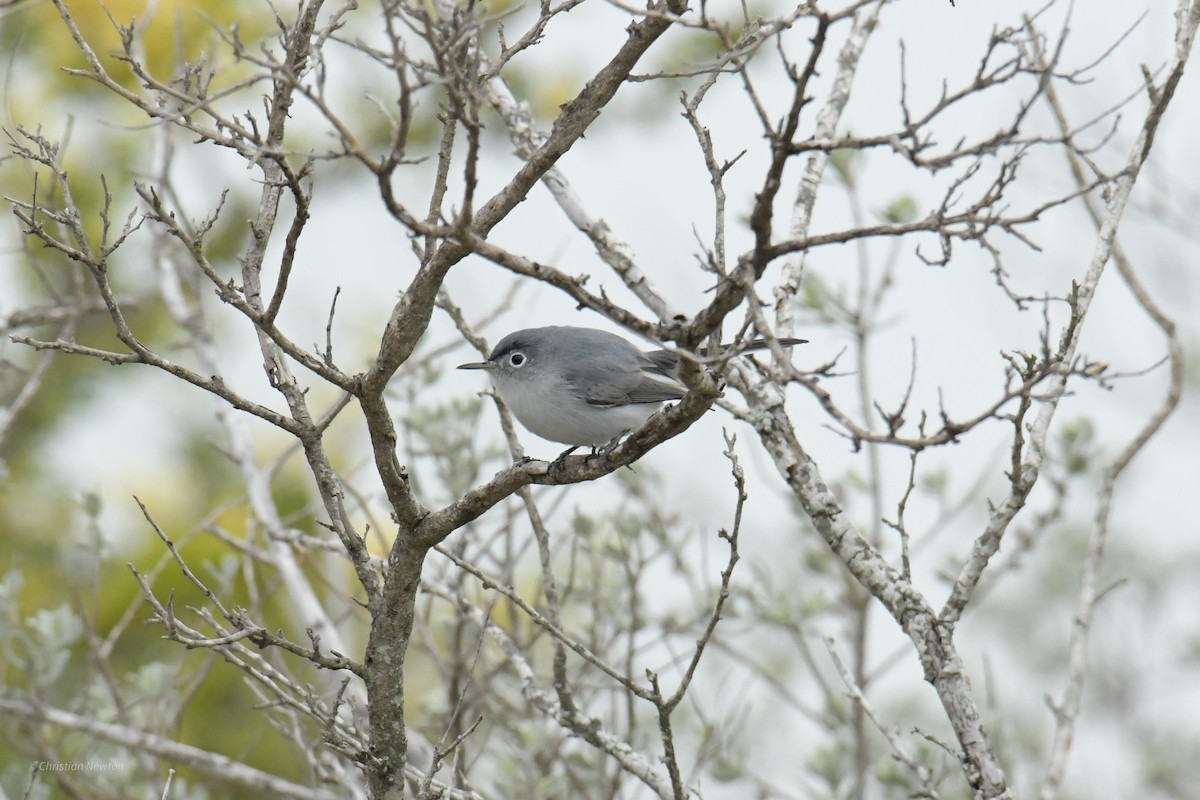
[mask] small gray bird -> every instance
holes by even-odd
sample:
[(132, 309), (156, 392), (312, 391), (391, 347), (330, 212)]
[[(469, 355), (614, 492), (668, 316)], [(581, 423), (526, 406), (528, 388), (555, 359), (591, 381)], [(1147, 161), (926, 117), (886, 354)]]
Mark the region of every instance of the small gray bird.
[[(486, 361), (459, 365), (458, 369), (487, 369), (495, 389), (522, 425), (544, 439), (576, 446), (590, 445), (594, 448), (613, 443), (657, 412), (665, 401), (680, 399), (688, 389), (679, 381), (678, 356), (664, 349), (644, 352), (620, 336), (602, 330), (565, 326), (524, 329), (502, 338)], [(768, 345), (763, 339), (748, 343), (745, 349), (762, 349)], [(806, 342), (801, 339), (779, 339), (780, 345), (789, 346)]]

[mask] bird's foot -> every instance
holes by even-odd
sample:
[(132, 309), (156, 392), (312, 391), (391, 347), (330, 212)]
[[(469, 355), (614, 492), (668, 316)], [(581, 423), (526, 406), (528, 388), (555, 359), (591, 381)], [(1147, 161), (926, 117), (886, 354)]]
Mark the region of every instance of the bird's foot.
[(603, 446), (595, 447), (593, 449), (593, 455), (600, 455), (598, 456), (606, 457), (611, 454), (618, 445), (620, 439), (623, 434), (619, 434)]
[(562, 452), (561, 454), (550, 463), (549, 472), (564, 468), (567, 457), (580, 447), (576, 445), (570, 447)]
[(630, 432), (626, 429), (616, 436), (603, 446), (597, 447), (593, 446), (593, 455), (600, 455), (607, 458), (617, 447), (624, 436)]

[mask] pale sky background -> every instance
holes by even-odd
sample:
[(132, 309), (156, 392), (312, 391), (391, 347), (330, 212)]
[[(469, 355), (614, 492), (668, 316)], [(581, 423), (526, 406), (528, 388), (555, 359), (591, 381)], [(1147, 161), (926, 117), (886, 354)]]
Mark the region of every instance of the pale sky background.
[[(706, 242), (711, 232), (711, 197), (692, 132), (677, 111), (677, 91), (645, 83), (628, 85), (560, 165), (590, 211), (630, 245), (642, 270), (681, 307), (695, 310), (711, 280), (697, 271), (695, 228)], [(912, 252), (916, 240), (904, 240), (897, 254), (897, 288), (886, 305), (887, 331), (874, 345), (871, 379), (882, 404), (891, 408), (908, 383), (911, 340), (917, 340), (919, 369), (910, 420), (922, 406), (935, 413), (939, 388), (956, 418), (972, 417), (1000, 389), (1000, 349), (1036, 349), (1041, 310), (1018, 313), (1000, 294), (980, 253), (959, 243), (947, 268), (925, 267)], [(304, 288), (285, 307), (281, 323), (301, 345), (322, 341), (333, 287), (342, 286), (335, 344), (348, 371), (366, 363), (397, 293), (411, 276), (413, 259), (404, 232), (382, 213), (373, 184), (346, 182), (319, 189), (292, 282)], [(159, 482), (179, 439), (173, 435), (178, 405), (215, 414), (217, 403), (151, 370), (126, 369), (120, 380), (102, 383), (90, 410), (58, 433), (50, 452), (62, 483), (105, 496), (105, 528), (118, 538), (148, 534), (128, 494), (138, 482)], [(1193, 58), (1137, 187), (1119, 235), (1149, 291), (1174, 320), (1193, 359), (1200, 336), (1196, 234), (1200, 68)], [(910, 101), (920, 109), (940, 91), (943, 78), (956, 87), (974, 70), (990, 29), (1017, 24), (1021, 7), (1034, 12), (1041, 4), (926, 0), (889, 5), (866, 52), (840, 129), (872, 134), (896, 125), (899, 41), (906, 45)], [(781, 483), (749, 428), (715, 412), (643, 459), (644, 468), (664, 477), (663, 502), (682, 514), (679, 535), (704, 537), (731, 519), (733, 503), (720, 428), (735, 430), (752, 483), (742, 549), (763, 563), (785, 562), (791, 538), (800, 534), (788, 520)], [(1182, 406), (1136, 461), (1117, 492), (1110, 552), (1141, 551), (1164, 563), (1200, 559), (1200, 536), (1191, 502), (1200, 483), (1200, 412), (1194, 367)], [(1074, 120), (1085, 120), (1138, 90), (1143, 62), (1154, 71), (1167, 61), (1173, 37), (1172, 3), (1104, 4), (1078, 3), (1062, 63), (1074, 68), (1094, 61), (1148, 9), (1148, 14), (1115, 52), (1064, 99)], [(1145, 713), (1197, 741), (1200, 699), (1179, 642), (1196, 643), (1197, 588), (1178, 584), (1164, 593), (1156, 625), (1131, 615), (1118, 592), (1097, 615), (1096, 639), (1125, 635), (1146, 652)], [(589, 273), (616, 298), (628, 298), (540, 184), (491, 237), (500, 244), (573, 273)], [(1133, 304), (1110, 264), (1086, 324), (1083, 352), (1122, 373), (1147, 368), (1165, 353), (1160, 336)], [(1032, 231), (1041, 253), (1007, 240), (1003, 248), (1015, 285), (1060, 293), (1085, 270), (1093, 249), (1089, 227), (1075, 208), (1052, 213)], [(732, 82), (703, 106), (720, 157), (750, 150), (728, 177), (730, 254), (743, 251), (750, 240), (738, 218), (748, 207), (765, 162), (762, 136)], [(528, 61), (579, 79), (608, 59), (630, 16), (614, 6), (586, 4), (555, 24)], [(1106, 392), (1087, 384), (1060, 405), (1056, 426), (1085, 412), (1095, 421), (1099, 441), (1111, 457), (1160, 402), (1167, 374), (1162, 369)], [(1023, 686), (1004, 671), (1025, 658), (1019, 635), (990, 643), (995, 629), (970, 613), (958, 630), (963, 654), (980, 682), (986, 656), (1006, 702), (1020, 707), (1048, 731), (1052, 722), (1041, 697), (1061, 691), (1061, 682)], [(1007, 429), (995, 424), (956, 448), (931, 453), (921, 466), (949, 468), (951, 492), (962, 491), (989, 467), (988, 496), (1001, 497)], [(1074, 790), (1137, 786), (1112, 731), (1081, 724), (1069, 775)], [(943, 180), (917, 182), (894, 154), (878, 151), (864, 159), (859, 173), (868, 214), (909, 193), (922, 212), (937, 203)], [(551, 324), (611, 326), (551, 289), (530, 285), (520, 291), (511, 311), (484, 332), (493, 343), (514, 328)], [(826, 424), (813, 400), (793, 389), (789, 399), (801, 439), (830, 482), (866, 465)], [(206, 149), (181, 155), (179, 175), (192, 187), (193, 217), (205, 213), (222, 184), (246, 180), (244, 168)], [(452, 271), (446, 285), (470, 318), (485, 314), (511, 276), (479, 259), (468, 259)], [(264, 378), (245, 325), (226, 335), (228, 373), (246, 393), (279, 407)], [(941, 141), (990, 132), (1009, 120), (1013, 99), (999, 91), (996, 103), (976, 103), (938, 129)], [(1029, 158), (1010, 200), (1014, 205), (1067, 187), (1063, 165), (1044, 154)], [(853, 286), (858, 251), (838, 246), (810, 253), (807, 270), (831, 285)], [(937, 703), (909, 652), (880, 690), (882, 708), (893, 693), (916, 696), (929, 709)], [(498, 189), (518, 163), (491, 116), (492, 158), (482, 164), (482, 195)], [(1095, 157), (1111, 170), (1123, 163), (1145, 105), (1140, 97), (1125, 109), (1117, 134)], [(828, 174), (813, 225), (817, 233), (849, 224), (845, 194)], [(798, 329), (813, 342), (792, 354), (799, 365), (822, 364), (846, 345), (827, 329)], [(938, 552), (964, 553), (987, 510), (980, 500), (940, 541)], [(451, 372), (427, 391), (430, 404), (482, 390), (482, 375)], [(907, 453), (887, 451), (884, 506), (892, 516), (907, 474)], [(614, 489), (605, 481), (569, 489), (568, 507), (603, 508)], [(760, 767), (794, 758), (793, 739), (766, 736), (753, 757)], [(919, 586), (939, 604), (945, 588), (931, 578), (944, 561), (933, 554), (917, 563)], [(880, 659), (903, 640), (881, 614), (872, 628)], [(1037, 574), (1030, 569), (1004, 577), (996, 592), (1018, 598)], [(420, 209), (430, 170), (422, 166), (413, 185), (396, 187)], [(1081, 524), (1092, 518), (1092, 497), (1075, 495), (1069, 516)], [(452, 327), (439, 311), (431, 329), (430, 346), (453, 339)], [(562, 448), (523, 434), (531, 455), (553, 457)], [(854, 381), (849, 377), (827, 384), (852, 409)], [(916, 530), (934, 516), (933, 505), (916, 503), (909, 513)], [(479, 431), (480, 440), (497, 441), (500, 427), (489, 412)], [(891, 253), (891, 241), (867, 245), (875, 268)], [(819, 105), (832, 72), (832, 50), (814, 91)], [(1049, 10), (1041, 28), (1057, 32), (1066, 5)], [(465, 347), (444, 359), (446, 369), (476, 356)], [(330, 72), (352, 99), (354, 73)], [(669, 109), (648, 124), (637, 115), (656, 104)], [(1016, 775), (1019, 790), (1028, 791), (1037, 775)], [(12, 308), (12, 296), (0, 287), (0, 311)], [(655, 48), (640, 71), (650, 71), (663, 51)], [(1041, 486), (1018, 523), (1046, 496)], [(798, 168), (781, 195), (791, 202)], [(789, 87), (763, 84), (768, 99)], [(936, 241), (925, 236), (921, 248), (936, 253)], [(705, 796), (725, 797), (710, 781)], [(769, 709), (766, 695), (747, 699)], [(1069, 615), (1057, 620), (1065, 638)], [(1046, 122), (1039, 108), (1031, 124)]]

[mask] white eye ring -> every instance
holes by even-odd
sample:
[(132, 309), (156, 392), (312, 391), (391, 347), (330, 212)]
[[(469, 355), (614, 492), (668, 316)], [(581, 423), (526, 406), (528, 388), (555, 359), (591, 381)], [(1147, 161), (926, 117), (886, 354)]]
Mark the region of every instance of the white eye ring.
[(520, 352), (514, 352), (509, 357), (509, 363), (514, 367), (518, 368), (522, 366), (526, 363), (526, 356)]

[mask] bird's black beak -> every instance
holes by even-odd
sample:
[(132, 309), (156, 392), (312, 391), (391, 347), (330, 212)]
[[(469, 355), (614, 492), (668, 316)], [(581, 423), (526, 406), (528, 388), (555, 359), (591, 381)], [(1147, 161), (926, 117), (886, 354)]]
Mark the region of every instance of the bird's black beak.
[(462, 364), (457, 366), (456, 369), (467, 370), (488, 370), (493, 369), (495, 365), (487, 361), (482, 362), (475, 362)]

